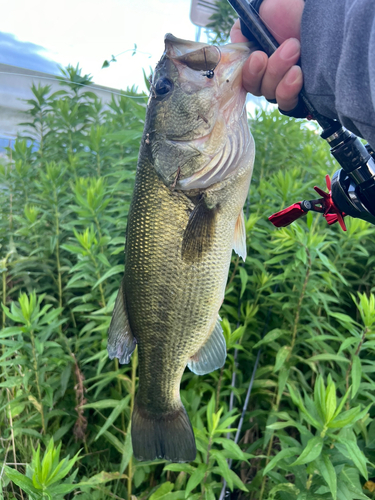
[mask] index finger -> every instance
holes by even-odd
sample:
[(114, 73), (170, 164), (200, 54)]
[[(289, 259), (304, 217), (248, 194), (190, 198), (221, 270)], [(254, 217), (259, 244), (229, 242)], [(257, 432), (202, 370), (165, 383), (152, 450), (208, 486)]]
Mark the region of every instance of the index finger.
[(238, 18), (231, 29), (230, 34), (231, 42), (234, 43), (248, 42), (248, 39), (242, 34), (240, 25), (240, 21)]

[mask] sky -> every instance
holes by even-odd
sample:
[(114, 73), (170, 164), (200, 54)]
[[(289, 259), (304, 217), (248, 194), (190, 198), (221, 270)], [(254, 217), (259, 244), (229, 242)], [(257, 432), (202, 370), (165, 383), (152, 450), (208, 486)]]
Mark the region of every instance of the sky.
[[(84, 74), (91, 73), (96, 84), (122, 89), (136, 85), (140, 90), (144, 90), (142, 67), (149, 73), (149, 66), (154, 67), (162, 54), (164, 47), (163, 41), (165, 33), (170, 32), (180, 38), (195, 40), (196, 28), (190, 21), (189, 17), (191, 0), (66, 0), (59, 2), (48, 0), (13, 0), (1, 9), (0, 24), (0, 63), (8, 64), (50, 73), (58, 73), (58, 64), (63, 66), (80, 64)], [(103, 62), (121, 53), (115, 63), (111, 63), (109, 68), (102, 69)], [(136, 54), (132, 56), (134, 44), (138, 45)]]

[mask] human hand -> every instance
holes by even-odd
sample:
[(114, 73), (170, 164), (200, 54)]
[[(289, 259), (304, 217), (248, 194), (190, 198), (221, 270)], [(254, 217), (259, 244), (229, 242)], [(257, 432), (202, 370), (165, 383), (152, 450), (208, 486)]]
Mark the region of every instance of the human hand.
[[(303, 77), (301, 68), (296, 65), (300, 57), (300, 34), (302, 13), (304, 8), (304, 0), (263, 0), (259, 13), (261, 18), (268, 29), (281, 46), (269, 58), (263, 51), (256, 51), (252, 53), (246, 62), (243, 69), (243, 84), (246, 90), (256, 96), (262, 95), (268, 99), (276, 99), (279, 107), (286, 112), (297, 106), (298, 96), (303, 86)], [(237, 20), (231, 30), (231, 42), (242, 42), (247, 40), (241, 33), (239, 20)]]

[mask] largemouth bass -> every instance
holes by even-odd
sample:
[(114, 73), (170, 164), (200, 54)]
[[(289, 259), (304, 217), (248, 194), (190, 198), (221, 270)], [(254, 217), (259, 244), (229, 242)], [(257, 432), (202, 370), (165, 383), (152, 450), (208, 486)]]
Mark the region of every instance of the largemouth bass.
[(176, 462), (192, 461), (196, 455), (195, 439), (189, 419), (180, 399), (180, 383), (186, 364), (195, 374), (205, 374), (223, 366), (226, 356), (226, 345), (218, 315), (223, 298), (233, 248), (242, 258), (246, 259), (246, 236), (242, 209), (249, 189), (255, 149), (248, 125), (245, 104), (246, 93), (242, 86), (242, 65), (251, 52), (248, 44), (232, 44), (220, 47), (178, 39), (169, 34), (165, 37), (165, 51), (154, 72), (137, 169), (133, 196), (129, 212), (125, 248), (125, 272), (116, 301), (109, 331), (108, 353), (111, 359), (117, 357), (121, 363), (128, 363), (137, 343), (139, 362), (139, 386), (135, 401), (131, 427), (134, 456), (139, 460), (167, 459)]

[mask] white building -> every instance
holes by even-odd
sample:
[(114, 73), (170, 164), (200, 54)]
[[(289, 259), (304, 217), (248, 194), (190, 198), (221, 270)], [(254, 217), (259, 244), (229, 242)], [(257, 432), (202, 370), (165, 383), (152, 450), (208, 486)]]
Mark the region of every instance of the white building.
[[(0, 63), (0, 153), (5, 147), (9, 146), (19, 133), (23, 131), (24, 127), (20, 127), (19, 123), (27, 121), (27, 116), (25, 112), (29, 107), (24, 100), (33, 98), (31, 87), (32, 83), (37, 86), (38, 84), (51, 86), (51, 93), (62, 89), (55, 75), (54, 75)], [(111, 101), (112, 92), (119, 92), (119, 90), (93, 84), (95, 85), (90, 85), (90, 91), (94, 92), (104, 103)]]

